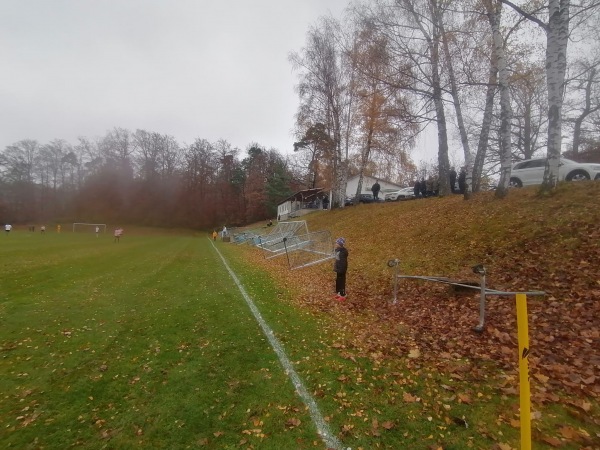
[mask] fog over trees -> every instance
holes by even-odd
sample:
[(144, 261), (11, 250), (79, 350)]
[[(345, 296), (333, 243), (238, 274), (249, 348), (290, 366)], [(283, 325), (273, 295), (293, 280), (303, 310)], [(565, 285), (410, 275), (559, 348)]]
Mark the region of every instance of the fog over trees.
[[(304, 47), (290, 50), (289, 61), (297, 77), (298, 106), (294, 130), (296, 142), (293, 149), (268, 149), (250, 141), (245, 149), (234, 148), (225, 138), (212, 143), (202, 138), (182, 145), (176, 137), (147, 130), (131, 130), (115, 127), (98, 138), (80, 137), (76, 143), (58, 139), (40, 143), (27, 137), (0, 150), (0, 220), (18, 223), (54, 221), (118, 222), (145, 225), (208, 229), (225, 225), (240, 225), (276, 217), (276, 205), (296, 190), (317, 187), (333, 192), (332, 207), (343, 207), (346, 181), (352, 175), (381, 177), (402, 185), (411, 185), (417, 177), (437, 177), (442, 195), (449, 193), (448, 173), (453, 165), (467, 167), (466, 198), (485, 187), (493, 179), (500, 197), (507, 195), (512, 162), (537, 156), (548, 156), (545, 187), (551, 189), (556, 185), (559, 156), (566, 153), (574, 159), (589, 160), (600, 154), (600, 15), (598, 1), (549, 0), (535, 3), (500, 0), (376, 0), (350, 3), (343, 17), (323, 17), (307, 30)], [(421, 160), (414, 148), (421, 132), (434, 129), (437, 135), (437, 159), (433, 162)]]
[(277, 203), (302, 184), (295, 181), (286, 161), (278, 152), (266, 149), (257, 144), (249, 145), (246, 155), (242, 155), (225, 140), (214, 142), (198, 139), (189, 145), (180, 145), (174, 137), (144, 130), (131, 131), (123, 128), (115, 128), (96, 140), (81, 137), (75, 145), (59, 139), (43, 144), (30, 140), (23, 140), (7, 147), (0, 155), (0, 163), (2, 167), (0, 213), (5, 220), (17, 223), (33, 223), (50, 220), (113, 223), (128, 223), (144, 225), (209, 229), (217, 226), (249, 223), (269, 217), (275, 217)]

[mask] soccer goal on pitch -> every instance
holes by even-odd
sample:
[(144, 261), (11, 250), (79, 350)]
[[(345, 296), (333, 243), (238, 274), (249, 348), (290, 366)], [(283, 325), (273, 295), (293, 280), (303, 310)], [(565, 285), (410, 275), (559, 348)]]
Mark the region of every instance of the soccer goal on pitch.
[(106, 224), (86, 223), (73, 223), (73, 232), (78, 232), (95, 233), (96, 231), (96, 227), (98, 227), (99, 231), (99, 232), (104, 233), (106, 232)]

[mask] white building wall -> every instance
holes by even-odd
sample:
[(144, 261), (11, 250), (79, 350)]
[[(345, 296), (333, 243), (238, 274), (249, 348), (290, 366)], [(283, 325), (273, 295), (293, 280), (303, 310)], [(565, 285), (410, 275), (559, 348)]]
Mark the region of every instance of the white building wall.
[[(376, 181), (378, 181), (381, 187), (379, 195), (379, 199), (384, 199), (385, 193), (388, 192), (395, 191), (401, 188), (402, 186), (383, 180), (374, 177), (368, 176), (363, 176), (362, 188), (361, 193), (372, 193), (371, 188)], [(358, 175), (348, 179), (346, 190), (346, 196), (351, 197), (355, 197), (359, 179)]]
[(292, 203), (290, 200), (278, 205), (278, 220), (287, 220), (287, 219), (289, 215), (292, 211)]

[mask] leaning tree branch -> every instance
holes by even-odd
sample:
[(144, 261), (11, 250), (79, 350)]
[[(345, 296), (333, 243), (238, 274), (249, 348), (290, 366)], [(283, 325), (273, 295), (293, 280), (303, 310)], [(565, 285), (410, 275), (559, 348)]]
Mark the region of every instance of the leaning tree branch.
[(529, 20), (537, 24), (546, 32), (548, 31), (548, 25), (540, 20), (540, 19), (529, 13), (525, 11), (521, 8), (513, 3), (509, 0), (498, 0), (502, 3), (513, 8), (517, 12)]

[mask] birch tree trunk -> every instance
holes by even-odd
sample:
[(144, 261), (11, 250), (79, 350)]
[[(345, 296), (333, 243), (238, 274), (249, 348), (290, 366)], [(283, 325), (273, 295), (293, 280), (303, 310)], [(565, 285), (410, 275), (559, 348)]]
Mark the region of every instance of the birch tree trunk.
[(440, 25), (442, 18), (442, 12), (436, 0), (428, 0), (427, 6), (432, 28), (431, 33), (426, 29), (423, 23), (423, 18), (417, 13), (414, 2), (410, 0), (403, 0), (403, 3), (414, 19), (416, 25), (422, 33), (423, 37), (427, 43), (428, 56), (431, 67), (431, 85), (432, 93), (431, 97), (433, 101), (436, 113), (436, 121), (438, 132), (438, 169), (440, 186), (439, 195), (442, 196), (450, 194), (450, 186), (448, 177), (449, 173), (449, 168), (447, 127), (443, 99), (443, 92), (441, 83), (439, 46), (441, 39), (441, 32)]
[(532, 14), (525, 11), (508, 0), (498, 0), (508, 5), (524, 17), (540, 26), (546, 32), (546, 75), (548, 95), (548, 120), (547, 159), (543, 183), (541, 190), (546, 191), (556, 188), (558, 180), (559, 168), (562, 145), (562, 110), (565, 86), (566, 63), (570, 18), (570, 0), (548, 0), (548, 10), (549, 20), (546, 24)]
[(433, 91), (433, 97), (436, 113), (436, 120), (438, 128), (438, 161), (439, 181), (440, 185), (439, 192), (440, 197), (450, 194), (449, 173), (450, 163), (449, 165), (448, 148), (447, 125), (443, 100), (443, 95), (440, 72), (440, 62), (439, 47), (441, 40), (441, 24), (443, 19), (442, 13), (436, 0), (430, 0), (430, 5), (432, 13), (433, 25), (433, 36), (429, 41), (431, 56), (432, 71)]
[[(460, 99), (458, 93), (458, 89), (448, 42), (448, 37), (442, 20), (440, 20), (440, 28), (445, 59), (451, 86), (451, 93), (461, 140), (463, 148), (466, 172), (466, 176), (464, 194), (464, 200), (470, 199), (472, 190), (473, 166), (473, 159), (469, 143), (468, 137), (463, 118)], [(439, 182), (442, 184), (443, 180)]]
[(484, 112), (475, 160), (473, 170), (473, 183), (472, 192), (479, 192), (481, 185), (481, 177), (486, 156), (492, 119), (493, 107), (494, 100), (497, 87), (497, 63), (493, 57), (490, 60), (490, 65)]
[(438, 58), (438, 43), (434, 43), (432, 55), (432, 79), (434, 83), (433, 90), (433, 97), (436, 113), (436, 120), (438, 131), (438, 159), (440, 187), (439, 195), (442, 196), (450, 194), (450, 189), (448, 176), (450, 164), (449, 165), (448, 148), (447, 127), (445, 115), (445, 111), (442, 96), (442, 91), (440, 81)]
[(511, 120), (512, 112), (508, 82), (508, 73), (503, 43), (503, 39), (500, 30), (500, 24), (502, 9), (502, 3), (492, 0), (486, 3), (488, 19), (492, 30), (493, 50), (493, 60), (495, 60), (498, 66), (498, 79), (500, 87), (500, 103), (501, 107), (500, 128), (500, 147), (501, 159), (500, 178), (496, 192), (496, 197), (501, 198), (505, 197), (508, 192), (512, 164), (511, 145)]
[(548, 148), (547, 161), (542, 190), (550, 190), (556, 187), (558, 180), (560, 158), (562, 146), (562, 108), (565, 84), (566, 62), (570, 14), (570, 0), (549, 0), (549, 21), (546, 30), (547, 36), (546, 59), (546, 70), (548, 94)]

